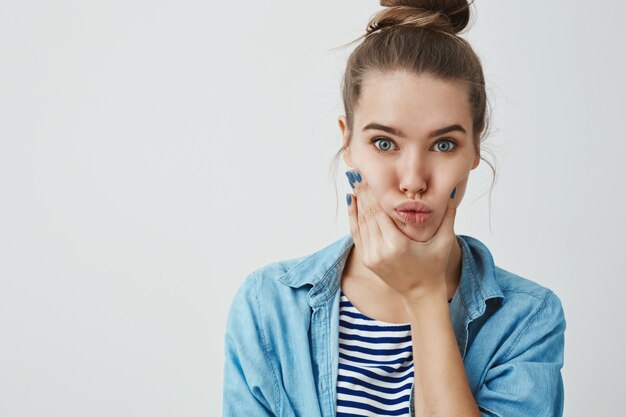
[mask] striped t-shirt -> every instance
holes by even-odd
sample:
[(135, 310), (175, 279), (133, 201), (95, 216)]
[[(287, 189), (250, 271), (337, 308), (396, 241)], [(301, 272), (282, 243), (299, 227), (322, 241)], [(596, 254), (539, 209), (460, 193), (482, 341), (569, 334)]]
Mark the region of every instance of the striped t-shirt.
[(396, 324), (379, 321), (364, 315), (355, 308), (341, 290), (339, 318), (339, 363), (337, 387), (337, 417), (378, 416), (410, 416), (409, 401), (414, 375), (410, 324)]

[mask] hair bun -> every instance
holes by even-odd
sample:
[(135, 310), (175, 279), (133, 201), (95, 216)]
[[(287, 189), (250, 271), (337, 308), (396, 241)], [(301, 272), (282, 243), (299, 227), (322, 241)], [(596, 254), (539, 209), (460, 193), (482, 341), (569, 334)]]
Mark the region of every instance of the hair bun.
[(469, 2), (465, 0), (381, 0), (380, 4), (386, 8), (374, 15), (368, 24), (367, 35), (386, 27), (397, 26), (411, 26), (424, 28), (456, 34), (462, 31), (469, 24), (470, 12), (469, 7), (473, 0)]

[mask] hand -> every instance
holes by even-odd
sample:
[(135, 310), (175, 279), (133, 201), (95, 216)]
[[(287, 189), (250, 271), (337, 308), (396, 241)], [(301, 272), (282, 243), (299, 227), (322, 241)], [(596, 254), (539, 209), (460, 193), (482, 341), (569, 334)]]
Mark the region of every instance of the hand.
[(453, 243), (455, 242), (454, 224), (457, 204), (455, 198), (450, 198), (443, 220), (434, 236), (426, 242), (415, 241), (402, 232), (384, 210), (371, 191), (366, 180), (360, 173), (354, 171), (347, 174), (355, 195), (349, 194), (346, 198), (351, 201), (348, 207), (351, 234), (358, 250), (362, 257), (362, 263), (393, 288), (406, 300), (415, 300), (426, 294), (438, 293), (447, 298), (445, 275)]

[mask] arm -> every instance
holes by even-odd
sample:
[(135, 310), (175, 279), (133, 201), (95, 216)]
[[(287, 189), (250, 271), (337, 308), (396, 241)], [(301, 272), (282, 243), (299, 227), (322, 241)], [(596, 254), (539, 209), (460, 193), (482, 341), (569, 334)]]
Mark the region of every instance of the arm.
[(244, 282), (235, 295), (228, 314), (225, 338), (225, 357), (223, 391), (223, 417), (274, 416), (271, 406), (275, 403), (274, 386), (274, 375), (266, 353), (262, 326), (259, 322), (258, 298), (254, 287), (259, 283), (250, 275)]
[(422, 297), (404, 302), (410, 317), (413, 348), (414, 372), (414, 403), (410, 406), (415, 409), (415, 416), (441, 416), (480, 417), (481, 415), (470, 389), (450, 318), (449, 309), (444, 286), (439, 294), (424, 294)]

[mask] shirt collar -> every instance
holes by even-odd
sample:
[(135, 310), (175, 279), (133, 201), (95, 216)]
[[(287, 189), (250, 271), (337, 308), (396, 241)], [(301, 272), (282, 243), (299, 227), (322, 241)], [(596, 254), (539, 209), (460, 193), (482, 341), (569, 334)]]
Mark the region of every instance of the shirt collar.
[(315, 287), (331, 278), (332, 273), (342, 271), (353, 243), (352, 234), (347, 234), (325, 247), (309, 255), (304, 257), (285, 273), (283, 276), (279, 277), (280, 281), (294, 288), (298, 288), (308, 284)]
[(307, 285), (313, 285), (308, 294), (309, 303), (313, 308), (320, 302), (324, 302), (334, 293), (335, 289), (339, 286), (341, 274), (353, 243), (352, 234), (347, 234), (325, 247), (303, 258), (290, 269), (282, 276), (277, 279), (282, 282), (294, 288), (298, 288)]
[(479, 240), (470, 236), (464, 235), (457, 235), (457, 239), (460, 244), (462, 252), (462, 272), (459, 287), (455, 295), (466, 309), (469, 316), (473, 319), (483, 314), (485, 310), (487, 300), (495, 298), (503, 299), (504, 295), (496, 279), (496, 267), (492, 256), (488, 248)]
[[(464, 235), (456, 235), (462, 251), (462, 272), (459, 286), (453, 297), (450, 305), (452, 322), (462, 352), (464, 356), (467, 341), (466, 336), (466, 327), (468, 322), (484, 314), (488, 299), (504, 298), (502, 291), (496, 280), (496, 268), (491, 254), (488, 248), (476, 238)], [(339, 285), (340, 279), (340, 273), (343, 269), (353, 242), (351, 234), (347, 234), (320, 250), (303, 258), (278, 279), (293, 288), (311, 285), (308, 296), (309, 304), (314, 307), (332, 296)]]

